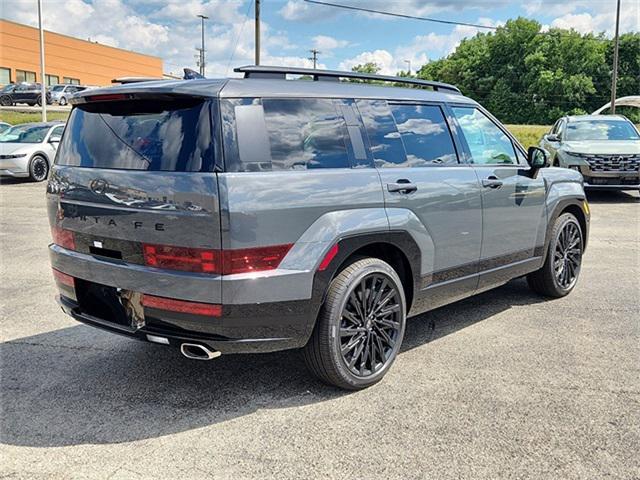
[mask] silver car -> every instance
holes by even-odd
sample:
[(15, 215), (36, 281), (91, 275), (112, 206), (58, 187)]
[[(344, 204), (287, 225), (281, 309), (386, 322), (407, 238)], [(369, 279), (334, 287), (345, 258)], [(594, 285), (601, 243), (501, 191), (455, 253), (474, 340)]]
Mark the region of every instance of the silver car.
[(39, 182), (46, 179), (64, 129), (64, 123), (58, 122), (50, 122), (48, 123), (32, 123), (13, 126), (0, 134), (0, 176), (19, 177), (29, 178), (33, 181)]
[(79, 92), (84, 91), (86, 87), (78, 85), (64, 84), (55, 85), (50, 88), (51, 96), (51, 100), (53, 103), (57, 103), (62, 106), (67, 105), (70, 97)]

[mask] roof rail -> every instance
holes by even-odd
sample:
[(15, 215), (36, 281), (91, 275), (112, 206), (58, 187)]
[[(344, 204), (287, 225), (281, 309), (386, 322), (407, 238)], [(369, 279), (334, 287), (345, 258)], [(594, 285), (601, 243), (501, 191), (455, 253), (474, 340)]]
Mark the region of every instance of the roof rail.
[(245, 78), (286, 79), (286, 75), (307, 75), (312, 77), (314, 81), (338, 81), (342, 78), (347, 78), (363, 80), (371, 80), (397, 83), (401, 83), (431, 88), (436, 91), (442, 91), (459, 94), (461, 93), (458, 87), (448, 84), (439, 82), (406, 77), (399, 77), (355, 72), (323, 70), (293, 67), (261, 66), (245, 66), (235, 68), (234, 71), (240, 73), (244, 73)]

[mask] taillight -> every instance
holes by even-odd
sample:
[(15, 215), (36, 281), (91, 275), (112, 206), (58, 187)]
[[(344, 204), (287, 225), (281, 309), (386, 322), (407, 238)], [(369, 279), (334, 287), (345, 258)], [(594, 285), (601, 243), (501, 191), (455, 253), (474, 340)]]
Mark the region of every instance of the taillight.
[(156, 309), (181, 313), (188, 313), (198, 315), (214, 317), (220, 317), (222, 314), (222, 306), (218, 304), (201, 303), (155, 296), (144, 294), (142, 300), (143, 306)]
[(143, 249), (145, 264), (153, 267), (193, 272), (208, 273), (218, 273), (221, 271), (220, 264), (220, 256), (218, 251), (205, 249), (144, 244)]
[(67, 249), (75, 250), (75, 241), (73, 232), (59, 227), (54, 226), (51, 229), (53, 241), (55, 244)]
[(75, 281), (74, 277), (71, 276), (59, 271), (60, 270), (52, 269), (53, 275), (55, 281), (63, 285), (70, 287), (75, 288)]
[(291, 244), (243, 249), (227, 250), (216, 250), (144, 244), (143, 249), (145, 264), (153, 267), (184, 271), (225, 275), (269, 270), (277, 268), (292, 246)]
[(292, 247), (292, 244), (232, 250), (224, 250), (223, 263), (223, 274), (234, 274), (268, 270), (277, 268), (280, 263)]
[(114, 101), (120, 101), (127, 100), (128, 96), (125, 94), (104, 94), (98, 95), (87, 96), (87, 101), (91, 102)]

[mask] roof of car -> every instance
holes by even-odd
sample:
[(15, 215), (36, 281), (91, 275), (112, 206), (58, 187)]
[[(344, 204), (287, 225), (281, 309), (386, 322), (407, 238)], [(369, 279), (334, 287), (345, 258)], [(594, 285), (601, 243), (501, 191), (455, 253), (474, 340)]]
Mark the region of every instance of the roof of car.
[(453, 102), (474, 104), (476, 102), (455, 92), (437, 91), (421, 88), (412, 88), (390, 87), (367, 83), (356, 83), (337, 81), (312, 81), (254, 78), (232, 78), (225, 79), (162, 80), (132, 83), (83, 91), (73, 96), (72, 103), (80, 103), (87, 101), (86, 97), (122, 93), (144, 93), (192, 95), (206, 97), (236, 98), (241, 97), (280, 97), (372, 98), (417, 101)]
[(592, 121), (603, 120), (607, 120), (628, 121), (628, 119), (621, 115), (603, 115), (600, 114), (596, 115), (582, 115), (568, 116), (567, 119), (569, 122)]

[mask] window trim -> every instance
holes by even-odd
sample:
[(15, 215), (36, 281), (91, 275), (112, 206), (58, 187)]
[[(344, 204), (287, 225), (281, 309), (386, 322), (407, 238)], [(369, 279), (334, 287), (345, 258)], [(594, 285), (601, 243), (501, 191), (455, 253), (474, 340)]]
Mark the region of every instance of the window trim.
[[(501, 124), (494, 116), (480, 105), (476, 104), (453, 102), (446, 102), (451, 109), (452, 113), (452, 120), (456, 123), (456, 128), (460, 130), (459, 134), (461, 142), (464, 146), (466, 152), (465, 157), (466, 162), (473, 166), (498, 166), (501, 168), (507, 168), (530, 169), (531, 167), (526, 163), (521, 162), (515, 150), (519, 150), (523, 154), (523, 158), (527, 159), (527, 152), (512, 134), (505, 128)], [(514, 155), (517, 163), (511, 164), (489, 163), (483, 164), (473, 163), (471, 157), (470, 150), (457, 118), (453, 113), (453, 107), (472, 108), (477, 109), (486, 116), (488, 120), (496, 126), (510, 141), (514, 150)]]

